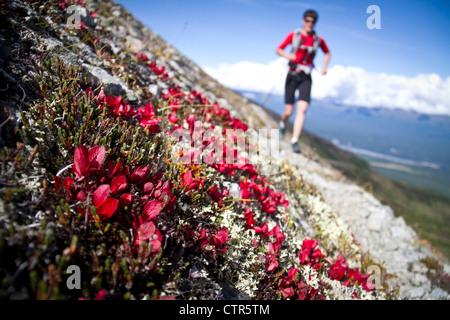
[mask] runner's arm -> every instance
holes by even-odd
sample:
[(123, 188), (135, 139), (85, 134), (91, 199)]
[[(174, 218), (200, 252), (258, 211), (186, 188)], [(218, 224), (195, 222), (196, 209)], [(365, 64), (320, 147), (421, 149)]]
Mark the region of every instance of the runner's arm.
[(278, 47), (276, 51), (277, 54), (289, 60), (289, 61), (293, 61), (296, 59), (296, 55), (293, 53), (289, 54), (283, 51), (285, 50), (286, 46), (292, 43), (293, 36), (293, 32), (292, 32), (288, 34), (288, 35), (284, 40)]
[(330, 58), (330, 52), (328, 51), (325, 55), (324, 64), (322, 68), (321, 72), (324, 76), (327, 72), (327, 70)]
[(330, 52), (328, 47), (323, 39), (324, 38), (320, 38), (320, 46), (325, 55), (324, 63), (322, 68), (321, 70), (321, 74), (325, 75), (327, 72), (327, 70), (330, 58)]
[(284, 52), (284, 50), (280, 48), (277, 48), (276, 52), (278, 55), (283, 57), (289, 60), (290, 61), (294, 61), (296, 58), (296, 54), (292, 53), (288, 54), (289, 53)]

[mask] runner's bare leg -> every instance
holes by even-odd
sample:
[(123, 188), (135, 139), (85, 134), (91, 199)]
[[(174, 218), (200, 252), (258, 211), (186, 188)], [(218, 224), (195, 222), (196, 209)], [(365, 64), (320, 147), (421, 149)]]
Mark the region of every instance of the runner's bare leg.
[(296, 118), (295, 118), (293, 131), (292, 140), (298, 140), (301, 134), (304, 124), (306, 111), (309, 105), (308, 101), (300, 100), (298, 101), (297, 102), (297, 111)]
[(282, 113), (281, 121), (285, 123), (285, 125), (288, 119), (292, 114), (294, 109), (294, 105), (292, 104), (286, 104), (285, 106), (285, 110), (283, 114)]

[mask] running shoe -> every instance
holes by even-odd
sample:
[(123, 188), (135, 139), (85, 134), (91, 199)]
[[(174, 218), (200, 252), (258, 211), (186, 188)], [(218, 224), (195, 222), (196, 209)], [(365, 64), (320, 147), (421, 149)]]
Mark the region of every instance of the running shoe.
[(285, 130), (287, 129), (283, 128), (280, 127), (279, 130), (279, 136), (281, 140), (283, 140), (285, 136)]
[(292, 147), (294, 152), (297, 153), (301, 153), (301, 148), (300, 150), (299, 142), (297, 141), (293, 143), (292, 142)]

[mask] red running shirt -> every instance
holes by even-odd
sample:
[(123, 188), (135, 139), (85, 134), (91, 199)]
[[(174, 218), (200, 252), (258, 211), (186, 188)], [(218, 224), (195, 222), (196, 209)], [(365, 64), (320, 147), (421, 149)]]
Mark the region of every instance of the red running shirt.
[[(296, 54), (296, 58), (294, 62), (298, 64), (309, 65), (313, 64), (314, 55), (310, 55), (307, 60), (306, 63), (302, 63), (303, 60), (308, 50), (299, 48)], [(284, 40), (278, 47), (278, 49), (282, 49), (283, 50), (285, 49), (287, 45), (291, 44), (293, 39), (294, 33), (292, 30)], [(306, 36), (302, 34), (301, 35), (302, 41), (304, 46), (310, 46), (312, 47), (314, 43), (314, 36)], [(324, 53), (328, 53), (329, 49), (324, 40), (319, 35), (319, 46), (322, 50)]]

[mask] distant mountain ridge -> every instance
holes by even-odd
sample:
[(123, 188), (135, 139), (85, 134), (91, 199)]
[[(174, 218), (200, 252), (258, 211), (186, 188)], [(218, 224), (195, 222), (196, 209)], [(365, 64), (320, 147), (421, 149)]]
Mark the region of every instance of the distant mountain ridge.
[[(450, 167), (450, 151), (443, 147), (450, 138), (450, 117), (446, 116), (424, 115), (403, 110), (396, 110), (381, 108), (366, 108), (338, 105), (313, 100), (311, 105), (307, 112), (306, 130), (317, 134), (345, 149), (355, 152), (366, 160), (372, 162), (384, 162), (410, 166), (411, 175), (401, 174), (393, 170), (378, 170), (383, 174), (391, 178), (425, 188), (437, 191), (448, 197), (450, 196)], [(283, 111), (283, 96), (272, 96), (268, 98), (266, 94), (255, 92), (239, 92), (279, 114)], [(433, 168), (438, 170), (428, 170)]]

